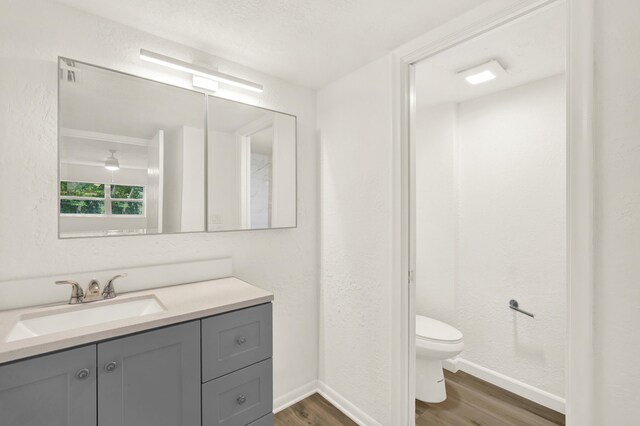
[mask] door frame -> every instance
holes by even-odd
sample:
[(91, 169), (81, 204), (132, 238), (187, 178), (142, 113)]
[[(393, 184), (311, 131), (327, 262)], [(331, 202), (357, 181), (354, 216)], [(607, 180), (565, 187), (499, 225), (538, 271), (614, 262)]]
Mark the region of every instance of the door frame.
[(415, 197), (415, 172), (412, 163), (414, 140), (415, 106), (414, 65), (418, 62), (490, 31), (554, 3), (565, 2), (567, 7), (567, 64), (566, 69), (567, 117), (566, 177), (567, 191), (567, 301), (565, 358), (566, 362), (565, 388), (567, 426), (593, 426), (594, 403), (594, 257), (595, 201), (594, 104), (594, 0), (526, 0), (515, 3), (504, 0), (495, 0), (452, 21), (451, 25), (432, 32), (398, 49), (391, 54), (393, 102), (394, 228), (393, 240), (394, 250), (393, 266), (396, 279), (393, 291), (393, 343), (392, 401), (394, 417), (402, 424), (415, 425), (415, 337), (415, 285), (412, 272), (415, 267), (415, 235), (415, 212), (411, 202)]

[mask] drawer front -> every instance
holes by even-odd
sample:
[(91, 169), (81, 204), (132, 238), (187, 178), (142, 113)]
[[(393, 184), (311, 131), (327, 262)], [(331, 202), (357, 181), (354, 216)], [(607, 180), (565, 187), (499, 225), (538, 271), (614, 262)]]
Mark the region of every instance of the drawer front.
[(206, 383), (202, 387), (202, 414), (203, 426), (227, 426), (246, 425), (272, 412), (273, 401), (272, 380), (272, 359), (263, 361)]
[(270, 303), (209, 318), (202, 320), (202, 381), (206, 382), (239, 369), (271, 357), (272, 353), (272, 307)]
[(271, 413), (253, 422), (246, 426), (274, 426), (274, 417), (273, 413)]

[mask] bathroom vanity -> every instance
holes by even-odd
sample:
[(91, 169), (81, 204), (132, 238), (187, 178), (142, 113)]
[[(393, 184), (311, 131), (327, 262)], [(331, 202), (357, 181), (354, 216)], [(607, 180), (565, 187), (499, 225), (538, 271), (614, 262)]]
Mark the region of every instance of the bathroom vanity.
[[(0, 414), (0, 425), (46, 426), (105, 426), (128, 425), (144, 426), (171, 425), (189, 426), (204, 425), (272, 425), (272, 294), (234, 278), (215, 280), (123, 294), (114, 299), (78, 306), (60, 305), (22, 309), (0, 312)], [(120, 313), (119, 320), (96, 322), (94, 313), (106, 308)], [(72, 314), (78, 327), (62, 320)], [(135, 309), (142, 301), (151, 314)], [(122, 317), (123, 306), (128, 306), (129, 317)]]

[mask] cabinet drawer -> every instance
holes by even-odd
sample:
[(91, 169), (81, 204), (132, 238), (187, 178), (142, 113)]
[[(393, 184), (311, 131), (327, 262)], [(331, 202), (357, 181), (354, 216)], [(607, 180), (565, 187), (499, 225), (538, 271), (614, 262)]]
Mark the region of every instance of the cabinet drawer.
[(204, 384), (202, 388), (202, 414), (203, 426), (225, 426), (246, 425), (272, 412), (273, 401), (272, 378), (272, 360), (268, 359)]
[(244, 367), (271, 357), (272, 351), (272, 308), (271, 303), (265, 304), (209, 318), (202, 320), (202, 381), (206, 382)]
[(273, 413), (271, 413), (253, 422), (246, 426), (274, 426), (274, 417)]

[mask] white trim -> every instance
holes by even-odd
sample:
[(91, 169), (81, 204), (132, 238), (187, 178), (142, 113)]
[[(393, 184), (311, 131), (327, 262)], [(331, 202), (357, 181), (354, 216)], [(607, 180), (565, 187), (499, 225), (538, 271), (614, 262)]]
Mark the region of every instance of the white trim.
[(274, 407), (273, 412), (277, 413), (314, 394), (318, 392), (318, 380), (312, 380), (306, 384), (299, 387), (279, 397), (274, 399), (273, 405)]
[[(59, 164), (76, 165), (85, 166), (100, 167), (104, 167), (104, 161), (100, 161), (80, 160), (70, 159), (72, 160), (61, 160)], [(119, 170), (142, 170), (147, 171), (148, 169), (147, 167), (139, 166), (129, 166), (125, 167), (121, 166)]]
[(330, 403), (337, 409), (356, 423), (361, 426), (382, 426), (382, 425), (333, 389), (320, 380), (314, 380), (275, 399), (273, 403), (274, 408), (273, 413), (277, 413), (303, 400), (316, 393), (320, 395)]
[(323, 382), (318, 380), (318, 393), (340, 411), (360, 426), (382, 426), (382, 425), (348, 400)]
[(595, 369), (594, 348), (595, 195), (594, 90), (594, 0), (569, 0), (568, 27), (569, 45), (567, 59), (567, 209), (567, 338), (566, 365), (567, 425), (572, 426), (594, 426), (594, 373)]
[(529, 400), (553, 410), (564, 414), (565, 410), (566, 400), (558, 396), (515, 379), (498, 372), (466, 360), (460, 356), (456, 358), (443, 361), (443, 367), (452, 372), (463, 371), (471, 375)]
[[(593, 70), (594, 0), (566, 0), (568, 5), (567, 103), (568, 114), (567, 131), (567, 262), (568, 266), (567, 295), (567, 392), (567, 426), (593, 426), (594, 379), (593, 338), (594, 246), (594, 184), (595, 180), (593, 123), (594, 85)], [(412, 168), (410, 164), (411, 137), (410, 102), (414, 100), (411, 81), (412, 64), (471, 39), (559, 0), (524, 0), (514, 4), (506, 0), (495, 0), (484, 4), (473, 10), (399, 48), (392, 54), (393, 92), (394, 184), (393, 201), (401, 213), (394, 212), (394, 277), (400, 280), (393, 287), (394, 318), (392, 343), (393, 347), (393, 416), (403, 424), (413, 424), (415, 420), (415, 387), (413, 383), (415, 367), (414, 293), (413, 283), (409, 282), (408, 271), (415, 269), (415, 256), (407, 247), (415, 247), (411, 237), (413, 214), (407, 201), (412, 190), (411, 183)]]
[(127, 136), (103, 133), (83, 130), (68, 128), (60, 128), (60, 136), (65, 137), (69, 137), (82, 139), (92, 141), (98, 141), (132, 145), (141, 146), (148, 146), (150, 142), (149, 139)]

